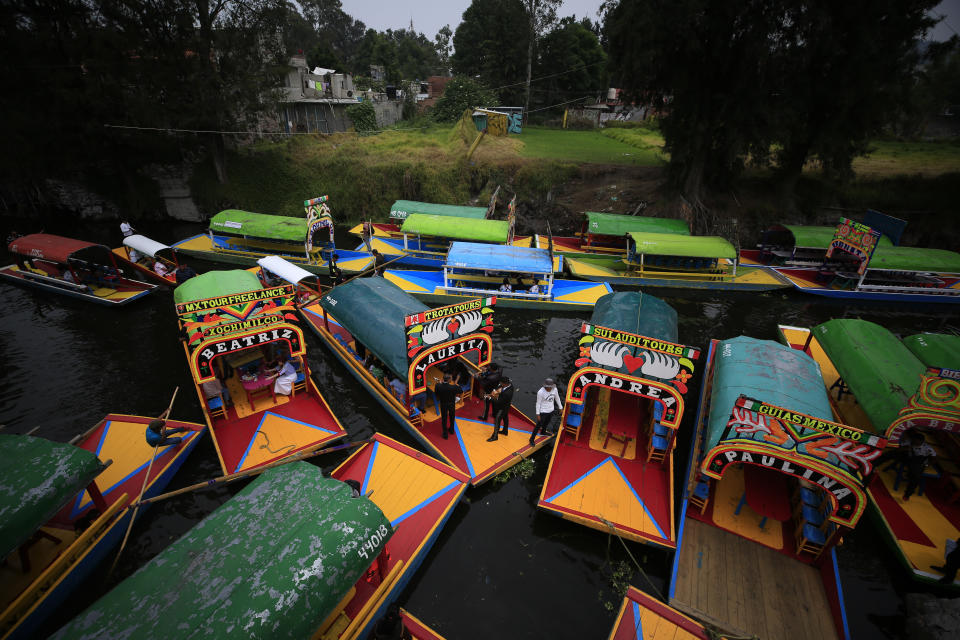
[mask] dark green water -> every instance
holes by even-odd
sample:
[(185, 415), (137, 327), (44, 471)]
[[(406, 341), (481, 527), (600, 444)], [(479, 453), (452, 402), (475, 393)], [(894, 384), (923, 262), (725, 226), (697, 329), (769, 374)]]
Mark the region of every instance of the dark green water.
[[(671, 555), (629, 542), (629, 553), (617, 539), (535, 510), (535, 506), (550, 455), (546, 449), (536, 455), (534, 476), (469, 490), (419, 571), (400, 598), (399, 602), (451, 639), (528, 638), (602, 638), (608, 635), (620, 603), (614, 582), (630, 583), (657, 596), (665, 591)], [(184, 356), (178, 342), (171, 294), (165, 290), (124, 308), (111, 309), (2, 283), (3, 320), (0, 324), (0, 419), (7, 433), (22, 433), (39, 426), (36, 435), (63, 442), (90, 427), (109, 412), (155, 415), (165, 407), (175, 387), (181, 387), (173, 416), (202, 423), (202, 412), (193, 393)], [(724, 294), (702, 292), (654, 291), (679, 311), (681, 342), (706, 348), (710, 339), (741, 335), (775, 340), (777, 323), (809, 326), (836, 317), (859, 317), (881, 323), (895, 332), (941, 331), (960, 326), (956, 312), (944, 307), (854, 305), (829, 302), (791, 292)], [(903, 590), (913, 588), (899, 571), (871, 522), (866, 518), (838, 552), (850, 626), (855, 637), (904, 637)], [(529, 412), (541, 380), (549, 375), (563, 381), (572, 373), (578, 327), (586, 315), (501, 311), (496, 314), (495, 357), (518, 384), (515, 402)], [(104, 571), (92, 577), (50, 624), (55, 629), (142, 565), (242, 487), (238, 485), (181, 496), (152, 507), (136, 525), (116, 572), (108, 579)], [(415, 443), (308, 331), (309, 360), (315, 379), (353, 440), (364, 438), (375, 430), (415, 447)], [(221, 474), (210, 439), (203, 440), (174, 480), (173, 489)], [(120, 239), (117, 225), (46, 222), (46, 230), (116, 246)], [(142, 226), (141, 232), (168, 243), (200, 232), (197, 225)], [(24, 232), (40, 231), (41, 225), (6, 221), (1, 236), (14, 226)], [(331, 470), (346, 454), (315, 458), (315, 463)], [(681, 439), (677, 452), (678, 474), (686, 467), (687, 443)], [(192, 261), (200, 271), (219, 267)], [(625, 570), (625, 578), (612, 580), (617, 568)], [(630, 555), (644, 568), (638, 572)]]

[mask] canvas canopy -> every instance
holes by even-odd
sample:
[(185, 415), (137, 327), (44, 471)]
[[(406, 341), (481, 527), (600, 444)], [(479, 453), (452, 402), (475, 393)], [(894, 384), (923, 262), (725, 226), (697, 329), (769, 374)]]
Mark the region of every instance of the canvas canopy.
[(630, 232), (626, 234), (634, 246), (636, 254), (707, 258), (725, 258), (732, 259), (736, 258), (736, 250), (728, 241), (720, 237), (706, 236), (685, 236), (670, 234), (638, 232)]
[(93, 452), (70, 445), (24, 435), (0, 435), (0, 492), (0, 558), (4, 558), (25, 541), (95, 478), (104, 467)]
[(868, 265), (869, 269), (879, 269), (930, 272), (951, 273), (960, 274), (960, 254), (949, 250), (878, 245)]
[(306, 279), (316, 282), (316, 276), (310, 272), (278, 256), (266, 256), (257, 260), (258, 265), (275, 275), (292, 284), (296, 284)]
[(301, 460), (268, 470), (139, 570), (62, 628), (53, 638), (309, 638), (373, 562), (394, 531), (379, 507), (365, 497), (353, 498), (351, 488), (338, 480), (323, 477), (321, 469)]
[(960, 336), (943, 334), (917, 334), (903, 339), (903, 342), (912, 353), (927, 367), (960, 370)]
[(647, 232), (690, 236), (689, 227), (685, 221), (673, 219), (594, 212), (585, 212), (587, 220), (587, 232), (591, 234), (602, 235), (621, 236), (629, 232)]
[(451, 217), (479, 219), (485, 219), (488, 211), (486, 207), (463, 206), (443, 204), (438, 204), (404, 200), (398, 200), (391, 205), (390, 217), (403, 219), (412, 214), (424, 214)]
[(899, 339), (886, 329), (874, 323), (858, 319), (835, 319), (817, 326), (813, 330), (814, 335), (867, 416), (875, 432), (882, 436), (918, 388), (926, 367)]
[(482, 269), (494, 271), (505, 271), (529, 274), (549, 274), (553, 272), (553, 262), (548, 251), (544, 249), (529, 248), (501, 245), (458, 242), (454, 242), (449, 249), (446, 262), (446, 266), (473, 269)]
[(10, 252), (30, 257), (43, 259), (62, 264), (71, 259), (84, 258), (85, 250), (92, 250), (96, 252), (110, 252), (107, 247), (93, 243), (49, 234), (38, 233), (22, 236), (12, 241), (8, 247)]
[(405, 219), (401, 227), (401, 231), (406, 234), (431, 236), (478, 242), (497, 243), (502, 244), (508, 241), (509, 225), (507, 221), (494, 220), (454, 218), (436, 215), (418, 214), (412, 214)]
[[(832, 241), (836, 231), (836, 227), (826, 226), (782, 225), (778, 225), (772, 228), (773, 231), (782, 230), (789, 232), (793, 240), (793, 246), (800, 248), (827, 249)], [(877, 246), (893, 246), (889, 238), (885, 236), (881, 236)]]
[(226, 271), (213, 271), (198, 275), (186, 281), (174, 289), (174, 300), (176, 304), (181, 304), (214, 297), (232, 295), (262, 289), (261, 282), (255, 274), (244, 270), (230, 270)]
[(607, 294), (597, 300), (590, 320), (592, 324), (628, 332), (675, 343), (678, 339), (677, 312), (668, 304), (659, 298), (640, 292), (616, 292)]
[(375, 277), (354, 279), (336, 287), (321, 298), (321, 306), (341, 324), (391, 371), (403, 380), (407, 379), (406, 329), (403, 322), (406, 316), (426, 310), (426, 306), (384, 278)]
[(300, 243), (305, 243), (307, 231), (306, 221), (302, 218), (255, 213), (238, 210), (224, 210), (211, 218), (209, 225), (211, 231), (239, 236), (251, 237)]
[(814, 360), (801, 351), (770, 341), (741, 336), (722, 341), (716, 346), (712, 394), (706, 444), (708, 449), (718, 443), (726, 427), (735, 403), (741, 394), (768, 403), (825, 420), (833, 420), (831, 408), (819, 367)]
[(172, 255), (173, 249), (168, 246), (141, 235), (135, 234), (124, 238), (123, 243), (124, 245), (153, 258), (156, 258), (158, 253), (162, 251)]

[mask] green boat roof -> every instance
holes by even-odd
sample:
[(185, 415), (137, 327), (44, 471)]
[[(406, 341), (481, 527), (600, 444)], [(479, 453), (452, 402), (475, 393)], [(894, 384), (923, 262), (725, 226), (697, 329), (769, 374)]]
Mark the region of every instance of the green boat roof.
[(960, 254), (948, 250), (936, 249), (878, 245), (868, 265), (870, 269), (881, 269), (948, 273), (960, 273)]
[(25, 435), (0, 435), (0, 492), (0, 557), (5, 557), (33, 535), (37, 529), (52, 517), (94, 479), (104, 467), (94, 453), (74, 446)]
[(401, 227), (402, 232), (410, 234), (431, 236), (478, 242), (503, 243), (507, 242), (509, 233), (509, 222), (499, 220), (469, 219), (423, 214), (412, 214), (405, 219)]
[[(778, 225), (789, 232), (793, 235), (794, 241), (794, 246), (800, 248), (806, 248), (827, 249), (832, 241), (836, 231), (836, 226), (815, 226), (793, 225)], [(886, 236), (881, 236), (878, 246), (893, 246), (891, 240)]]
[(240, 210), (224, 210), (210, 218), (209, 227), (211, 231), (234, 235), (302, 243), (306, 241), (307, 227), (305, 218), (254, 213)]
[(477, 219), (485, 219), (488, 211), (485, 207), (449, 205), (403, 200), (396, 200), (391, 207), (390, 218), (405, 218), (412, 214), (422, 214)]
[(349, 485), (323, 476), (321, 469), (301, 460), (268, 470), (139, 570), (58, 631), (53, 638), (309, 638), (370, 566), (393, 532), (389, 521), (375, 504), (365, 497), (353, 498)]
[(835, 319), (817, 326), (813, 330), (814, 335), (846, 384), (854, 395), (870, 421), (875, 433), (882, 435), (917, 389), (926, 367), (899, 339), (886, 329), (874, 323), (858, 319)]
[(587, 232), (590, 234), (620, 236), (632, 231), (682, 235), (690, 236), (689, 225), (684, 221), (675, 219), (594, 212), (585, 212), (587, 219)]
[(384, 278), (374, 277), (354, 279), (334, 288), (321, 298), (320, 304), (327, 311), (389, 369), (403, 381), (407, 379), (406, 329), (404, 323), (405, 316), (425, 311), (428, 307)]
[(713, 447), (723, 434), (737, 399), (742, 394), (757, 400), (826, 420), (834, 420), (818, 363), (803, 352), (775, 342), (741, 336), (722, 341), (716, 346), (712, 394), (706, 444), (707, 448)]
[(925, 333), (909, 336), (902, 341), (912, 353), (927, 367), (942, 368), (960, 370), (960, 336), (955, 335)]
[(254, 274), (245, 270), (217, 270), (198, 275), (177, 286), (174, 291), (174, 300), (176, 304), (181, 304), (214, 297), (238, 294), (261, 289), (262, 285), (258, 277)]
[(736, 258), (736, 251), (732, 244), (723, 238), (715, 236), (683, 236), (670, 234), (638, 232), (630, 232), (626, 234), (633, 240), (636, 254), (641, 254), (709, 258)]
[(590, 321), (593, 324), (672, 342), (677, 342), (678, 337), (677, 320), (677, 312), (668, 304), (662, 300), (651, 295), (640, 292), (615, 292), (604, 295), (596, 301)]

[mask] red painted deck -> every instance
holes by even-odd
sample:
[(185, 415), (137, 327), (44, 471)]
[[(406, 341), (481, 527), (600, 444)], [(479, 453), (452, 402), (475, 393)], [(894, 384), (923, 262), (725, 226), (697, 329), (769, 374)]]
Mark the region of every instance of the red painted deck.
[(701, 624), (634, 587), (630, 587), (625, 597), (609, 640), (686, 640), (699, 639), (706, 640), (710, 637)]

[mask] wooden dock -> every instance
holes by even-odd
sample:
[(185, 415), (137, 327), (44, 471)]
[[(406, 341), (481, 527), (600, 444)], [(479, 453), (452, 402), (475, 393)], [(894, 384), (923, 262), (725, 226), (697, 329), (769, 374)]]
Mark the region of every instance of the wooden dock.
[(669, 604), (728, 633), (738, 635), (755, 635), (764, 640), (780, 640), (839, 639), (819, 569), (798, 562), (789, 556), (728, 532), (688, 517), (685, 522), (674, 594)]

